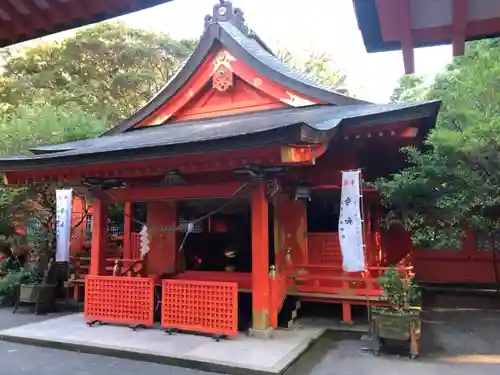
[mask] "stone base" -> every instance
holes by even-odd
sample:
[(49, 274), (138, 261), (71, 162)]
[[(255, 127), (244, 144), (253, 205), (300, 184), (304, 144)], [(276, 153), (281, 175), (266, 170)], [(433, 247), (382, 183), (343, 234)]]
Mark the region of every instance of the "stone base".
[(268, 328), (265, 330), (259, 330), (251, 328), (250, 328), (248, 332), (250, 337), (253, 337), (261, 339), (270, 339), (272, 338), (274, 333), (274, 329), (272, 328)]
[(353, 326), (355, 325), (354, 321), (345, 321), (341, 320), (340, 323), (341, 325), (346, 326)]
[(83, 314), (77, 313), (0, 331), (0, 340), (32, 345), (126, 358), (191, 368), (208, 372), (238, 375), (281, 375), (325, 330), (320, 327), (304, 327), (299, 329), (275, 330), (272, 340), (263, 340), (241, 334), (230, 340), (221, 340), (217, 343), (210, 337), (185, 333), (175, 333), (168, 335), (161, 329), (154, 328), (132, 331), (129, 327), (110, 324), (87, 326)]

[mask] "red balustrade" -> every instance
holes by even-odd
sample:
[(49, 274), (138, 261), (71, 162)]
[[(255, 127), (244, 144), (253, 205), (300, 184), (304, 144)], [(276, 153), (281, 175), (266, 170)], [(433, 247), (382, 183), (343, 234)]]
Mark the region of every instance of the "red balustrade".
[[(145, 270), (146, 264), (145, 260), (130, 259), (112, 258), (107, 258), (105, 262), (106, 274), (111, 275), (116, 261), (119, 260), (122, 264), (122, 271), (129, 271), (127, 276), (146, 276), (146, 272)], [(75, 270), (76, 278), (82, 278), (87, 275), (89, 270), (90, 264), (90, 257), (70, 257), (71, 262), (75, 265)]]
[(237, 283), (182, 280), (163, 280), (162, 287), (162, 318), (161, 325), (165, 328), (228, 336), (236, 336), (238, 327), (238, 287)]
[(270, 276), (270, 324), (272, 328), (278, 328), (278, 315), (280, 311), (284, 301), (287, 295), (287, 280), (286, 275), (280, 272)]
[(113, 323), (140, 325), (153, 325), (154, 317), (154, 280), (150, 278), (116, 277), (110, 276), (95, 276), (87, 275), (85, 278), (85, 293), (84, 316), (87, 321), (97, 321)]
[[(381, 296), (382, 290), (380, 286), (377, 282), (377, 278), (385, 271), (393, 268), (389, 267), (367, 267), (366, 272), (343, 272), (342, 267), (334, 266), (310, 265), (298, 265), (295, 272), (289, 276), (296, 281), (297, 291), (305, 293), (318, 293), (343, 296), (342, 295), (373, 297)], [(401, 272), (408, 273), (412, 273), (412, 267), (397, 266), (396, 269)]]

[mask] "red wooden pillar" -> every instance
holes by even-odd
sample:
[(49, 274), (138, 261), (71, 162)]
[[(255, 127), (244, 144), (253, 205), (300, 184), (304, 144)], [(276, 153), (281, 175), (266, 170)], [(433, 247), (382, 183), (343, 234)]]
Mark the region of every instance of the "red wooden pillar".
[(381, 238), (380, 217), (380, 209), (381, 211), (380, 200), (374, 204), (373, 211), (372, 216), (373, 214), (373, 227), (372, 229), (373, 233), (376, 261), (378, 266), (385, 265), (384, 260), (385, 262)]
[(70, 249), (70, 254), (74, 255), (81, 251), (83, 247), (85, 240), (85, 234), (86, 225), (85, 221), (83, 217), (86, 206), (85, 200), (77, 197), (73, 197), (72, 202), (72, 217), (71, 221), (73, 229), (71, 238)]
[(365, 248), (365, 262), (367, 266), (373, 266), (375, 257), (375, 250), (373, 246), (372, 236), (371, 219), (371, 201), (370, 197), (362, 193), (361, 199), (363, 200), (362, 204), (363, 210), (363, 229)]
[(399, 25), (399, 30), (401, 37), (401, 43), (404, 65), (405, 74), (413, 74), (415, 70), (414, 41), (413, 40), (412, 24), (410, 6), (410, 0), (400, 0), (393, 5), (398, 6), (397, 10)]
[(251, 201), (251, 206), (252, 244), (252, 331), (256, 334), (269, 332), (270, 285), (269, 276), (269, 244), (268, 211), (268, 202), (265, 193), (265, 184), (262, 182), (256, 186), (252, 192)]
[(89, 275), (103, 275), (105, 272), (105, 268), (106, 254), (108, 242), (107, 228), (108, 226), (107, 218), (108, 218), (107, 212), (108, 210), (107, 203), (101, 199), (94, 199), (92, 203), (93, 208), (92, 223), (91, 255)]
[(132, 213), (132, 202), (125, 202), (124, 207), (124, 227), (123, 250), (123, 258), (128, 259), (132, 258), (131, 240), (131, 236), (132, 220), (131, 221)]
[(150, 241), (149, 245), (150, 249), (147, 255), (147, 269), (151, 276), (155, 277), (159, 277), (165, 274), (171, 274), (175, 272), (176, 266), (176, 256), (177, 252), (176, 241), (176, 232), (157, 229), (159, 227), (175, 227), (177, 224), (177, 208), (175, 202), (170, 201), (166, 202), (149, 202), (147, 208), (147, 223)]

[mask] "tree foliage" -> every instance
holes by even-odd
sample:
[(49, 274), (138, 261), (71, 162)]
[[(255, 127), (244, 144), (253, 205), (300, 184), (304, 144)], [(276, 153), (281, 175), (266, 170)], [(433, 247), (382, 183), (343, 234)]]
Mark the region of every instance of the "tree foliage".
[(102, 134), (106, 129), (106, 119), (100, 119), (86, 112), (75, 103), (69, 102), (56, 107), (50, 103), (44, 104), (22, 104), (16, 107), (0, 111), (0, 155), (16, 155), (29, 153), (30, 148), (48, 144), (55, 144), (84, 139)]
[(434, 84), (430, 87), (425, 97), (429, 99), (441, 99), (443, 104), (436, 128), (431, 134), (424, 149), (407, 148), (403, 150), (408, 157), (408, 168), (376, 183), (382, 194), (383, 203), (391, 209), (386, 219), (386, 225), (398, 224), (413, 232), (413, 241), (419, 246), (441, 248), (458, 248), (465, 228), (474, 228), (479, 231), (490, 232), (500, 228), (500, 159), (500, 95), (498, 89), (500, 83), (500, 43), (498, 39), (470, 43), (465, 56), (458, 58), (436, 77)]
[(0, 102), (16, 107), (25, 103), (42, 104), (48, 103), (57, 108), (70, 104), (78, 106), (89, 115), (106, 120), (109, 125), (113, 125), (139, 108), (164, 86), (192, 51), (195, 43), (191, 40), (175, 40), (165, 34), (132, 28), (121, 23), (112, 23), (108, 22), (85, 28), (61, 42), (49, 42), (24, 49), (7, 57), (0, 83)]
[(330, 87), (343, 93), (347, 93), (346, 77), (335, 64), (333, 58), (326, 53), (310, 52), (305, 58), (301, 58), (291, 52), (287, 49), (280, 49), (277, 53), (277, 57), (289, 66), (300, 71), (312, 79), (323, 85)]
[(428, 93), (429, 88), (422, 76), (414, 75), (403, 75), (398, 81), (397, 86), (394, 90), (390, 98), (390, 102), (400, 102), (425, 99)]

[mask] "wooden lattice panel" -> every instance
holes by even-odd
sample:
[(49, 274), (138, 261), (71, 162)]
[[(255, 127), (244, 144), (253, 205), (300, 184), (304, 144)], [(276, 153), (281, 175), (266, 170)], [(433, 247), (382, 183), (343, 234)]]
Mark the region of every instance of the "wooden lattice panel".
[(164, 280), (162, 284), (162, 327), (167, 328), (213, 334), (233, 336), (237, 335), (238, 321), (238, 283), (182, 280)]
[(134, 324), (153, 325), (154, 315), (154, 280), (150, 278), (103, 276), (93, 276), (87, 275), (85, 279), (85, 299), (84, 314), (86, 320), (98, 320), (103, 322), (129, 324)]

